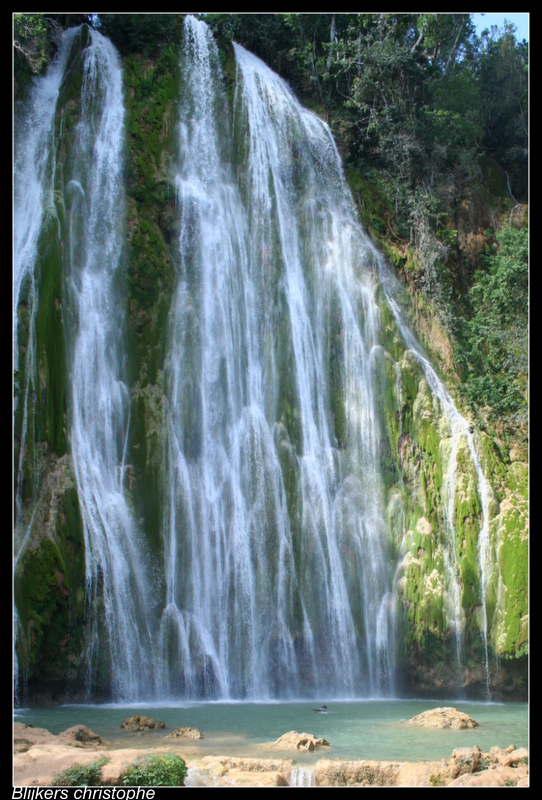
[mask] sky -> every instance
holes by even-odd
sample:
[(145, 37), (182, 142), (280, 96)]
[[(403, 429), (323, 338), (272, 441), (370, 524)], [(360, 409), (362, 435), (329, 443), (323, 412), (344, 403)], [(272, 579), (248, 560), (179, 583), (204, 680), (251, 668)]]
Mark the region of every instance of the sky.
[(490, 28), (492, 24), (497, 26), (502, 29), (505, 19), (513, 23), (516, 27), (516, 40), (520, 41), (524, 39), (529, 40), (529, 13), (473, 13), (472, 17), (478, 36), (484, 28)]

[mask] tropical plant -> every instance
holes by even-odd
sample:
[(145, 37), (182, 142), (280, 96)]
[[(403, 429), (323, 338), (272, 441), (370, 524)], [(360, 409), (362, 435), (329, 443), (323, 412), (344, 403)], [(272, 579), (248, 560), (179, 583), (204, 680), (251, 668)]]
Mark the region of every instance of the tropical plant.
[(127, 770), (122, 776), (121, 780), (124, 785), (137, 786), (183, 786), (187, 771), (186, 765), (183, 759), (172, 753), (162, 753), (154, 755), (146, 756)]

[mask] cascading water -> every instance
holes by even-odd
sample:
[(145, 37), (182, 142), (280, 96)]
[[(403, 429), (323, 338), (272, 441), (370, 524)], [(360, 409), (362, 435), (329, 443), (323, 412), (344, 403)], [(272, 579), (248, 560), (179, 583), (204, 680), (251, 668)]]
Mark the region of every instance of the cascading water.
[[(14, 317), (16, 369), (18, 365), (17, 310), (23, 295), (28, 296), (28, 343), (20, 379), (24, 401), (17, 492), (16, 558), (31, 535), (37, 505), (22, 526), (21, 478), (26, 439), (34, 441), (32, 399), (35, 389), (38, 242), (43, 220), (54, 215), (61, 245), (64, 288), (62, 312), (70, 377), (69, 432), (72, 465), (83, 525), (89, 617), (86, 657), (90, 690), (106, 667), (114, 699), (330, 697), (390, 696), (396, 691), (396, 650), (399, 643), (397, 589), (408, 510), (406, 489), (390, 491), (382, 470), (389, 445), (378, 380), (393, 360), (385, 350), (378, 296), (380, 283), (398, 331), (417, 362), (438, 412), (443, 466), (442, 521), (447, 533), (443, 556), (447, 623), (455, 634), (457, 659), (461, 663), (465, 619), (455, 527), (459, 454), (468, 457), (476, 477), (482, 520), (478, 549), (486, 670), (489, 682), (487, 591), (496, 574), (489, 533), (491, 491), (482, 469), (472, 433), (403, 320), (382, 261), (360, 227), (332, 134), (320, 119), (300, 106), (285, 83), (257, 58), (235, 44), (236, 86), (231, 114), (217, 48), (208, 26), (188, 15), (182, 44), (176, 196), (179, 230), (175, 283), (167, 324), (167, 352), (164, 360), (163, 461), (159, 478), (161, 545), (152, 545), (134, 513), (125, 475), (129, 461), (130, 395), (125, 362), (124, 315), (119, 313), (124, 232), (123, 146), (125, 117), (120, 60), (111, 43), (96, 31), (68, 30), (49, 76), (36, 82), (28, 107), (35, 110), (16, 126), (15, 259)], [(394, 363), (388, 385), (393, 414), (401, 421), (406, 394), (399, 363)], [(81, 77), (80, 106), (58, 100), (78, 69)], [(54, 115), (72, 114), (66, 141), (61, 123), (55, 142)], [(399, 442), (409, 434), (400, 421)]]
[[(378, 461), (378, 424), (371, 387), (371, 355), (376, 345), (377, 310), (372, 276), (364, 266), (367, 247), (354, 216), (334, 142), (325, 124), (299, 106), (284, 82), (251, 54), (235, 44), (238, 75), (233, 141), (222, 128), (227, 112), (216, 46), (208, 26), (188, 16), (185, 25), (178, 200), (181, 220), (179, 281), (170, 320), (168, 367), (168, 436), (167, 601), (161, 628), (165, 692), (176, 685), (188, 695), (257, 698), (323, 691), (337, 695), (376, 694), (392, 686), (392, 646), (388, 604), (391, 581), (386, 555), (389, 535), (383, 519)], [(341, 435), (347, 448), (341, 454), (333, 421), (335, 406), (345, 404)], [(344, 366), (338, 367), (337, 348), (344, 351)], [(343, 341), (331, 338), (340, 328)], [(332, 382), (338, 397), (329, 396)]]
[[(38, 289), (39, 279), (38, 242), (45, 218), (56, 217), (53, 193), (55, 165), (54, 118), (58, 96), (67, 60), (76, 32), (73, 28), (65, 33), (56, 59), (45, 77), (35, 79), (27, 101), (16, 106), (14, 121), (15, 137), (14, 160), (13, 293), (13, 362), (23, 414), (20, 438), (20, 453), (17, 473), (17, 490), (15, 503), (16, 557), (22, 552), (31, 525), (22, 533), (22, 472), (27, 440), (34, 441), (34, 418), (31, 412), (33, 405), (29, 400), (38, 389), (36, 371), (36, 342), (35, 319), (39, 303)], [(20, 362), (17, 309), (24, 295), (27, 311), (24, 367)], [(16, 394), (15, 405), (17, 410), (18, 398)], [(39, 470), (33, 469), (36, 478)]]
[(72, 455), (84, 528), (88, 600), (94, 612), (93, 629), (87, 657), (91, 680), (99, 630), (98, 619), (101, 610), (110, 657), (113, 694), (119, 698), (139, 696), (148, 689), (152, 669), (146, 669), (142, 654), (151, 643), (149, 607), (154, 600), (148, 591), (150, 576), (144, 565), (139, 533), (131, 517), (123, 489), (126, 442), (129, 422), (129, 392), (121, 377), (122, 316), (117, 309), (115, 281), (122, 249), (124, 222), (122, 170), (122, 151), (124, 136), (124, 111), (120, 60), (112, 44), (99, 33), (93, 30), (90, 43), (83, 49), (81, 107), (77, 130), (76, 147), (63, 171), (66, 199), (67, 237), (67, 291), (75, 328), (72, 358), (72, 408), (71, 431)]
[[(56, 216), (53, 194), (55, 165), (54, 128), (53, 121), (60, 87), (69, 53), (75, 34), (75, 29), (65, 33), (57, 56), (46, 76), (35, 79), (26, 102), (16, 104), (14, 119), (13, 271), (13, 363), (15, 388), (14, 412), (22, 405), (22, 417), (19, 441), (14, 522), (14, 570), (30, 537), (34, 515), (28, 524), (24, 523), (22, 501), (24, 463), (28, 443), (34, 456), (32, 468), (33, 482), (31, 494), (36, 499), (39, 488), (39, 472), (34, 445), (35, 436), (34, 403), (33, 399), (38, 388), (36, 361), (36, 330), (35, 323), (39, 302), (38, 286), (40, 281), (38, 251), (38, 242), (45, 218)], [(27, 313), (23, 364), (20, 363), (20, 349), (18, 309), (23, 297)], [(14, 686), (17, 693), (18, 679), (18, 662), (16, 652), (18, 629), (18, 614), (14, 607), (13, 643), (14, 647)]]

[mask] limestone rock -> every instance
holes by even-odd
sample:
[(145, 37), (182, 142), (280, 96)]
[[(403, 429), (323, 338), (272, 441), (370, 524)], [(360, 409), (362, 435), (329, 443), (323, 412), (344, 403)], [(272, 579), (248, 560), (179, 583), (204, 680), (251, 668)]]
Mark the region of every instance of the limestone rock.
[(195, 782), (189, 785), (238, 786), (288, 786), (293, 766), (293, 761), (286, 759), (269, 759), (226, 757), (209, 756), (203, 758)]
[(53, 744), (34, 744), (28, 751), (15, 753), (13, 760), (13, 780), (15, 786), (50, 786), (59, 775), (67, 769), (77, 765), (86, 765), (97, 760), (103, 753), (98, 753), (94, 750), (77, 749), (72, 746)]
[(201, 732), (197, 728), (186, 726), (177, 729), (168, 734), (165, 738), (172, 739), (178, 738), (187, 739), (202, 739), (204, 738)]
[(460, 729), (472, 729), (479, 725), (476, 721), (466, 714), (452, 707), (442, 707), (424, 712), (407, 721), (410, 724), (423, 727), (445, 728)]
[(54, 741), (55, 736), (45, 729), (38, 728), (15, 721), (13, 728), (14, 753), (22, 753), (26, 752), (35, 745), (44, 744)]
[(76, 725), (63, 732), (56, 737), (58, 744), (64, 744), (82, 748), (87, 747), (93, 747), (97, 745), (103, 744), (102, 739), (90, 729), (83, 725)]
[(458, 748), (453, 751), (449, 766), (449, 775), (453, 778), (466, 773), (473, 773), (478, 772), (484, 768), (485, 759), (484, 755), (477, 745), (471, 748)]
[(365, 786), (369, 785), (384, 786), (391, 786), (396, 785), (399, 764), (391, 762), (364, 760), (354, 761), (322, 759), (317, 762), (313, 771), (318, 786)]
[(454, 750), (446, 768), (434, 774), (433, 778), (439, 780), (432, 785), (466, 786), (509, 786), (516, 785), (528, 776), (528, 752), (525, 747), (517, 749), (512, 745), (507, 748), (492, 747), (489, 754), (481, 751), (477, 746), (470, 748), (458, 748)]
[(518, 785), (519, 780), (525, 780), (526, 774), (516, 769), (509, 767), (498, 765), (483, 771), (475, 773), (467, 773), (460, 776), (447, 784), (448, 787), (475, 786), (514, 786)]
[(103, 744), (102, 739), (90, 729), (82, 725), (76, 725), (57, 735), (53, 734), (47, 730), (30, 726), (23, 723), (14, 722), (14, 753), (26, 753), (30, 748), (36, 745), (62, 745), (80, 748), (92, 748)]
[(490, 760), (494, 763), (509, 767), (515, 766), (519, 763), (528, 764), (528, 750), (525, 748), (516, 749), (513, 745), (504, 750), (497, 747), (492, 747), (490, 751)]
[(295, 731), (290, 731), (277, 739), (276, 741), (269, 744), (269, 746), (285, 749), (294, 749), (311, 751), (320, 746), (329, 746), (329, 742), (325, 739), (316, 737), (312, 734), (304, 733), (299, 733)]
[(154, 729), (165, 728), (165, 723), (162, 721), (157, 721), (144, 715), (134, 715), (124, 719), (120, 724), (120, 729), (131, 731), (144, 731)]
[(217, 772), (223, 772), (233, 770), (241, 772), (285, 772), (289, 773), (294, 763), (288, 759), (245, 758), (222, 756), (208, 756), (201, 759), (201, 764), (204, 768), (213, 770)]

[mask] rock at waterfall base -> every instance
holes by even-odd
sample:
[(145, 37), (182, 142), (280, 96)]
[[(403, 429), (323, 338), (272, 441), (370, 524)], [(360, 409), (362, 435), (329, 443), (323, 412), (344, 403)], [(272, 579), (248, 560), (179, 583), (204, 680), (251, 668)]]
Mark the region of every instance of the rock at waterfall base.
[(157, 721), (144, 715), (134, 715), (124, 719), (120, 724), (121, 729), (129, 731), (145, 731), (155, 729), (165, 728), (165, 723), (162, 721)]
[(452, 707), (443, 707), (423, 712), (409, 720), (408, 724), (424, 727), (446, 728), (459, 729), (472, 729), (479, 724), (472, 718), (466, 714), (458, 711)]
[(203, 735), (197, 728), (186, 726), (177, 729), (168, 734), (165, 738), (170, 739), (182, 738), (183, 739), (204, 739)]
[(329, 742), (322, 738), (317, 738), (312, 734), (304, 733), (299, 733), (295, 731), (290, 731), (268, 745), (268, 746), (286, 749), (294, 749), (311, 751), (320, 746), (329, 746)]

